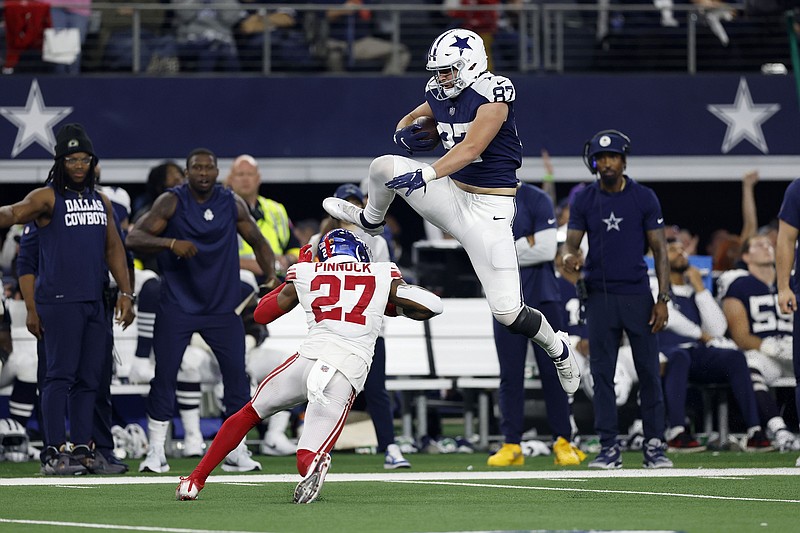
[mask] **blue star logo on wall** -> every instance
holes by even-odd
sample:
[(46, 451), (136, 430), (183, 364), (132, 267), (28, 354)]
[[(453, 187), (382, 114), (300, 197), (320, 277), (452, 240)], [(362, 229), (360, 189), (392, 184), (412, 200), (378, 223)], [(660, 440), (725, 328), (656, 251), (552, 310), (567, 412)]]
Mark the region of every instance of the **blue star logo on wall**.
[(621, 231), (619, 225), (623, 220), (623, 218), (617, 218), (612, 210), (610, 217), (602, 219), (603, 222), (607, 224), (607, 232), (613, 229), (617, 231)]
[(0, 114), (19, 128), (11, 153), (13, 159), (32, 144), (37, 143), (53, 155), (56, 142), (53, 130), (54, 126), (72, 113), (73, 107), (46, 107), (42, 95), (38, 82), (35, 78), (30, 87), (25, 107), (0, 107)]
[(761, 126), (765, 122), (781, 108), (780, 104), (775, 103), (767, 104), (754, 104), (747, 82), (744, 78), (740, 79), (734, 103), (730, 105), (711, 104), (707, 106), (708, 111), (727, 124), (727, 128), (721, 149), (722, 153), (727, 153), (745, 139), (766, 155), (769, 151)]
[(459, 55), (463, 55), (463, 50), (468, 49), (472, 50), (471, 46), (467, 43), (470, 36), (462, 37), (454, 36), (455, 42), (450, 47), (459, 47)]

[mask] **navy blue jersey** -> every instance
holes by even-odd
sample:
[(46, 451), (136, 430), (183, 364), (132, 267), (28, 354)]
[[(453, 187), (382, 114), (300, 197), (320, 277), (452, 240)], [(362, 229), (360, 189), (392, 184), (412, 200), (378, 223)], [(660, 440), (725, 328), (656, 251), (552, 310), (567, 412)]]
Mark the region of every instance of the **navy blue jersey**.
[(16, 270), (18, 278), (24, 275), (38, 275), (39, 243), (38, 229), (34, 222), (30, 222), (24, 226), (22, 234), (20, 237), (18, 254), (16, 261)]
[[(695, 300), (695, 294), (693, 290), (690, 296), (677, 295), (671, 290), (670, 294), (674, 309), (681, 313), (688, 319), (698, 326), (702, 326), (702, 318), (698, 307)], [(664, 329), (658, 333), (659, 342), (659, 346), (662, 351), (666, 352), (683, 344), (690, 343), (696, 343), (698, 339), (680, 335), (669, 329)]]
[[(785, 193), (778, 217), (795, 228), (800, 228), (800, 179), (795, 179), (788, 187)], [(792, 279), (792, 288), (796, 293), (800, 288), (800, 271), (798, 258), (800, 257), (800, 249), (796, 249), (795, 254), (795, 267)]]
[(430, 79), (426, 88), (425, 97), (438, 124), (438, 129), (445, 150), (449, 150), (462, 141), (475, 118), (479, 107), (485, 103), (504, 102), (508, 105), (508, 116), (498, 132), (479, 158), (460, 170), (451, 174), (451, 178), (469, 185), (487, 188), (502, 188), (515, 187), (518, 182), (515, 171), (522, 165), (522, 147), (516, 128), (514, 108), (515, 90), (511, 80), (485, 71), (476, 81), (454, 98), (440, 101), (433, 96), (436, 86), (434, 79)]
[(80, 193), (66, 189), (63, 195), (54, 189), (54, 207), (50, 223), (39, 229), (39, 274), (36, 280), (35, 299), (38, 304), (70, 303), (101, 300), (103, 286), (102, 281), (106, 279), (106, 264), (105, 255), (108, 218), (105, 206), (98, 192), (86, 190)]
[(162, 295), (163, 301), (173, 304), (191, 314), (218, 314), (232, 312), (240, 302), (239, 265), (237, 223), (238, 215), (233, 193), (219, 184), (215, 186), (209, 199), (201, 204), (194, 199), (187, 183), (168, 190), (178, 198), (175, 211), (161, 236), (192, 241), (198, 250), (197, 255), (186, 260), (166, 251), (159, 254), (158, 262), (162, 277)]
[(767, 285), (753, 275), (747, 275), (734, 280), (730, 285), (724, 298), (735, 298), (741, 301), (747, 313), (751, 334), (763, 338), (774, 336), (791, 335), (793, 330), (793, 314), (781, 314), (777, 300), (777, 288), (775, 284)]
[(581, 324), (580, 320), (581, 316), (581, 304), (577, 294), (575, 285), (562, 277), (558, 277), (557, 282), (561, 298), (563, 313), (563, 323), (567, 332), (571, 335), (576, 335), (582, 338), (588, 338), (585, 324)]
[[(556, 229), (556, 219), (552, 202), (549, 196), (539, 188), (529, 184), (522, 184), (516, 193), (516, 213), (513, 224), (513, 234), (515, 240), (549, 228)], [(525, 302), (530, 305), (535, 306), (543, 302), (554, 301), (561, 301), (555, 275), (554, 266), (552, 261), (536, 265), (520, 267), (520, 272)]]
[(568, 228), (586, 232), (588, 236), (589, 250), (583, 269), (588, 291), (603, 291), (613, 294), (638, 294), (651, 293), (644, 255), (647, 245), (647, 231), (663, 227), (663, 218), (659, 201), (651, 189), (626, 176), (627, 182), (623, 190), (617, 193), (611, 193), (601, 190), (599, 181), (590, 184), (576, 194), (571, 205)]

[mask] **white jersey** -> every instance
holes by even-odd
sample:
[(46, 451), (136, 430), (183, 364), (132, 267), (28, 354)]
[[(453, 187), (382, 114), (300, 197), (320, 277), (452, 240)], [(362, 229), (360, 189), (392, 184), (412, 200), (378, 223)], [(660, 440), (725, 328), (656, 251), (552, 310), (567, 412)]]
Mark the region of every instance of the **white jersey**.
[(332, 365), (346, 376), (357, 392), (362, 389), (371, 365), (376, 340), (380, 333), (393, 279), (402, 279), (400, 271), (393, 262), (361, 263), (348, 256), (335, 256), (325, 262), (301, 263), (290, 266), (285, 280), (294, 284), (300, 304), (306, 313), (309, 332), (299, 349), (300, 356), (312, 359), (320, 359)]

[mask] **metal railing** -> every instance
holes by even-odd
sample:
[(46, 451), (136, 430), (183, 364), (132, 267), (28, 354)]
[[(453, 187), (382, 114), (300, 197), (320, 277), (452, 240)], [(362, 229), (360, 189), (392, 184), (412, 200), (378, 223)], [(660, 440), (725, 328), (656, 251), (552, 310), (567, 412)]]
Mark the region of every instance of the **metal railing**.
[[(765, 63), (790, 63), (789, 45), (782, 15), (755, 17), (745, 14), (743, 4), (729, 4), (729, 9), (709, 11), (690, 4), (670, 7), (669, 15), (652, 5), (623, 5), (601, 0), (595, 5), (563, 3), (533, 3), (457, 7), (460, 12), (496, 12), (497, 27), (487, 40), (496, 72), (607, 72), (658, 71), (688, 72), (757, 70)], [(293, 27), (275, 27), (265, 23), (261, 32), (246, 34), (231, 28), (242, 71), (259, 74), (329, 72), (330, 28), (326, 15), (330, 4), (238, 4), (233, 9), (230, 4), (115, 4), (98, 2), (92, 4), (93, 23), (84, 52), (84, 72), (105, 72), (120, 68), (107, 58), (108, 46), (122, 35), (129, 39), (130, 58), (123, 71), (156, 74), (188, 70), (180, 62), (181, 48), (174, 14), (183, 11), (237, 10), (243, 20), (248, 13), (266, 20), (279, 13), (293, 13), (295, 22)], [(459, 22), (446, 7), (417, 4), (372, 4), (360, 6), (339, 6), (357, 21), (372, 23), (376, 34), (390, 44), (392, 60), (405, 51), (411, 54), (410, 71), (421, 72), (427, 48), (436, 35)], [(152, 64), (154, 39), (174, 40), (176, 63), (168, 70)], [(381, 72), (382, 60), (353, 60), (353, 41), (345, 43), (345, 73)], [(120, 9), (130, 9), (130, 15), (122, 15)]]

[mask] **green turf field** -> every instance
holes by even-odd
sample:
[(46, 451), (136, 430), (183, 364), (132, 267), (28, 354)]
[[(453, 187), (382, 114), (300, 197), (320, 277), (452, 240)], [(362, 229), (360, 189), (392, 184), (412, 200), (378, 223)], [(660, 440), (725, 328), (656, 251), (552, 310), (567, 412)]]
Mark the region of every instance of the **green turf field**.
[(178, 476), (189, 472), (197, 460), (171, 459), (172, 472), (164, 475), (105, 477), (54, 478), (37, 475), (38, 463), (0, 464), (0, 531), (27, 532), (83, 531), (177, 531), (370, 532), (531, 530), (676, 530), (693, 532), (798, 531), (800, 515), (800, 468), (794, 468), (796, 454), (750, 454), (731, 452), (672, 455), (676, 470), (649, 471), (641, 469), (641, 453), (625, 452), (623, 470), (599, 473), (584, 467), (553, 467), (552, 457), (527, 458), (525, 467), (493, 470), (485, 466), (486, 454), (410, 455), (413, 470), (384, 472), (381, 457), (337, 452), (319, 501), (306, 505), (291, 504), (292, 492), (298, 479), (293, 458), (258, 457), (265, 468), (261, 473), (230, 475), (219, 470), (210, 479), (197, 502), (177, 502), (173, 496)]

